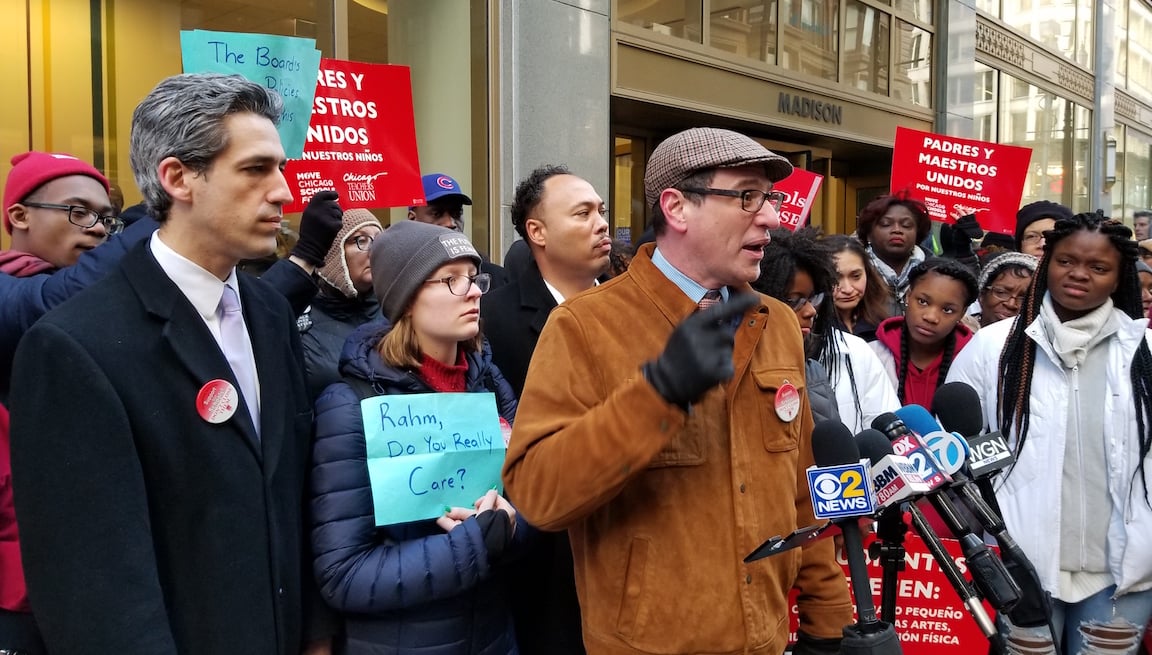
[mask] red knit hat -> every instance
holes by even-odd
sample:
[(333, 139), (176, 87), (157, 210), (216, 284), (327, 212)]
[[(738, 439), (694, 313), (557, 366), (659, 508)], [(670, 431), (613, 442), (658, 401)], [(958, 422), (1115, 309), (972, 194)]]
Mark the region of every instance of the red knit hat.
[(109, 183), (106, 177), (90, 164), (70, 155), (31, 151), (13, 156), (11, 160), (13, 167), (9, 173), (6, 181), (3, 198), (4, 227), (8, 233), (13, 233), (7, 210), (13, 205), (23, 201), (42, 185), (55, 179), (71, 175), (86, 175), (99, 181), (107, 192), (109, 188)]

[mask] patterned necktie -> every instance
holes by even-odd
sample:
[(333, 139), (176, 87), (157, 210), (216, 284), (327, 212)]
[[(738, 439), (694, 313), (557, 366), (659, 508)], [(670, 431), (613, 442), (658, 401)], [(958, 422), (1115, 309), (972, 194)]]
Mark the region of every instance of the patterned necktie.
[(721, 294), (719, 290), (709, 290), (698, 303), (698, 310), (705, 310), (717, 304), (721, 301)]
[(240, 387), (240, 392), (246, 403), (258, 437), (260, 433), (259, 406), (256, 372), (254, 366), (254, 359), (236, 292), (226, 284), (216, 314), (220, 320), (221, 348), (229, 364)]

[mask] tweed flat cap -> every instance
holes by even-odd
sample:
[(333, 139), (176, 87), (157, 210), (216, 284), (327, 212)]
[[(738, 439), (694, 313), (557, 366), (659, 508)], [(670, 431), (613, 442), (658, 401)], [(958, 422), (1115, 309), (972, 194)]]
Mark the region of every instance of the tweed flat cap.
[(645, 198), (649, 207), (653, 206), (662, 191), (673, 187), (699, 170), (717, 168), (728, 168), (760, 163), (764, 165), (766, 175), (773, 183), (788, 177), (794, 168), (786, 158), (770, 151), (749, 137), (730, 130), (714, 128), (692, 128), (669, 137), (657, 146), (647, 164), (645, 175)]

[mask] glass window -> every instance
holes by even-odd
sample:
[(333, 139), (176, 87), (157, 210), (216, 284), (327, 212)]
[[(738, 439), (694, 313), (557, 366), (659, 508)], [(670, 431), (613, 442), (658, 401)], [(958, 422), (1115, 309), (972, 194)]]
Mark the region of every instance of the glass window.
[(1114, 83), (1117, 88), (1122, 88), (1126, 87), (1127, 67), (1128, 34), (1127, 25), (1128, 8), (1126, 2), (1121, 2), (1116, 9), (1115, 18), (1115, 28), (1116, 46), (1114, 50)]
[(895, 8), (910, 14), (918, 20), (927, 23), (932, 23), (932, 0), (895, 0)]
[(781, 28), (780, 65), (791, 70), (830, 80), (837, 81), (837, 54), (839, 31), (839, 0), (781, 0)]
[(888, 95), (888, 84), (890, 28), (891, 19), (889, 15), (856, 0), (848, 0), (846, 7), (844, 35), (844, 71), (840, 80), (859, 90)]
[(710, 21), (709, 45), (737, 55), (771, 63), (776, 62), (776, 18), (777, 4), (775, 0), (713, 0)]
[(1014, 89), (1012, 97), (1002, 99), (1000, 107), (1000, 142), (1032, 148), (1032, 155), (1021, 204), (1043, 199), (1060, 202), (1078, 211), (1087, 211), (1090, 168), (1090, 110), (1030, 84), (1022, 83), (1027, 93), (1015, 95), (1022, 82), (1001, 72), (1002, 81), (1006, 87)]
[(1137, 0), (1132, 0), (1129, 9), (1127, 29), (1127, 90), (1146, 101), (1152, 101), (1152, 50), (1149, 46), (1152, 42), (1152, 8)]
[(976, 0), (976, 8), (980, 11), (996, 17), (1000, 17), (1000, 0)]
[(1096, 206), (1089, 198), (1092, 168), (1091, 157), (1091, 112), (1090, 108), (1068, 101), (1067, 105), (1073, 113), (1073, 122), (1071, 140), (1064, 139), (1066, 168), (1071, 170), (1073, 175), (1071, 189), (1064, 196), (1064, 202), (1075, 212), (1095, 211)]
[(1003, 20), (1010, 26), (1017, 29), (1046, 46), (1062, 54), (1070, 60), (1090, 67), (1094, 18), (1092, 0), (1056, 0), (1041, 2), (1029, 0), (1003, 0)]
[(892, 96), (897, 99), (907, 101), (920, 106), (930, 107), (932, 99), (932, 35), (924, 29), (897, 19), (897, 46), (894, 70)]
[(976, 130), (975, 138), (982, 140), (993, 142), (997, 140), (996, 128), (997, 110), (997, 89), (996, 80), (997, 72), (984, 64), (977, 62), (975, 66), (975, 81), (973, 115)]
[(700, 43), (702, 41), (701, 22), (703, 13), (702, 0), (617, 0), (617, 19), (623, 22), (639, 26), (662, 34)]
[(1137, 210), (1152, 208), (1152, 188), (1150, 184), (1152, 176), (1152, 136), (1130, 128), (1125, 131), (1123, 165), (1123, 177), (1119, 176), (1121, 172), (1120, 161), (1117, 162), (1117, 175), (1123, 182), (1123, 198), (1127, 217)]

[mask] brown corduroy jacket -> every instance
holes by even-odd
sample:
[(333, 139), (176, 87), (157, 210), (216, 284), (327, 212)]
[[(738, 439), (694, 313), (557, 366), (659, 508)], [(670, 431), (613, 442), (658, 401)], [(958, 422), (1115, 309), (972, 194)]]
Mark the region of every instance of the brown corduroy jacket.
[[(659, 355), (674, 327), (695, 309), (695, 304), (651, 262), (651, 244), (639, 252), (627, 273), (566, 302), (552, 311), (533, 357), (503, 471), (508, 492), (530, 523), (547, 530), (569, 529), (588, 654), (693, 653), (779, 655), (788, 641), (787, 594), (794, 584), (799, 590), (800, 630), (816, 637), (837, 638), (851, 619), (851, 604), (843, 572), (834, 560), (831, 540), (744, 565), (742, 559), (766, 539), (815, 522), (803, 470), (813, 463), (810, 440), (813, 424), (804, 386), (804, 352), (796, 318), (785, 305), (766, 297), (740, 320), (735, 337), (735, 378), (710, 392), (687, 413), (662, 399), (642, 375), (641, 364)], [(792, 422), (781, 421), (774, 409), (775, 393), (786, 381), (800, 389), (801, 410)], [(733, 292), (753, 293), (748, 286)]]

